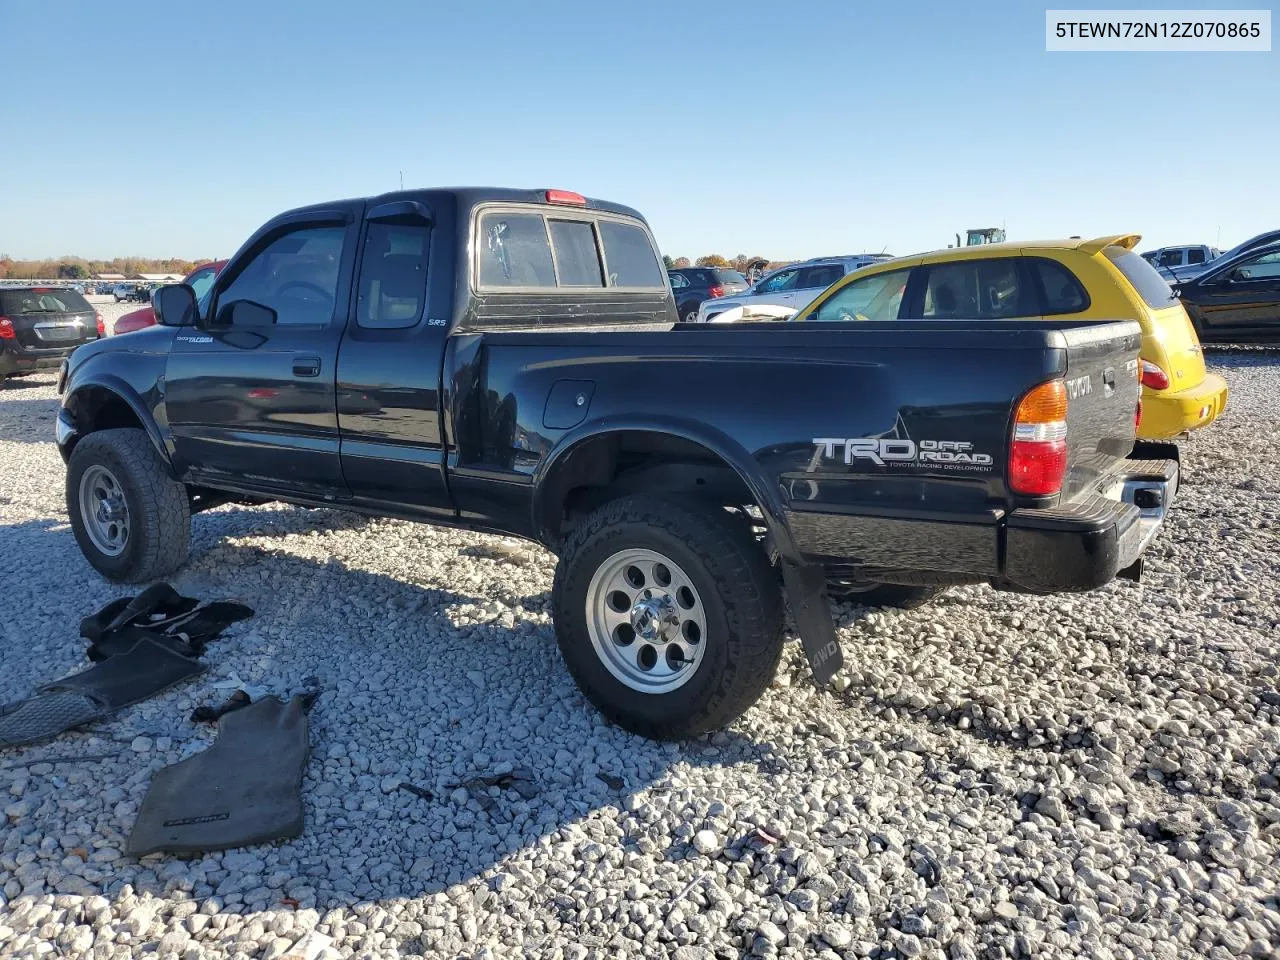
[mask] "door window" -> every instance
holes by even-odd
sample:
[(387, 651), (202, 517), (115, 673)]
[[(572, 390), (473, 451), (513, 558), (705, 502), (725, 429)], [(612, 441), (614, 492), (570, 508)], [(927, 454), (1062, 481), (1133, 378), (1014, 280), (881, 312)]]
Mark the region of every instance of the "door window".
[(1188, 251), (1188, 264), (1200, 264), (1205, 262), (1205, 252), (1203, 248), (1195, 248)]
[(369, 226), (366, 236), (357, 296), (356, 317), (358, 326), (375, 329), (397, 329), (415, 326), (420, 319), (425, 301), (429, 229), (426, 225), (373, 222)]
[(346, 228), (342, 226), (303, 227), (278, 237), (257, 253), (218, 296), (218, 317), (229, 316), (228, 308), (240, 301), (247, 301), (267, 307), (275, 312), (277, 325), (327, 325), (333, 316)]
[(927, 319), (998, 319), (1036, 315), (1028, 297), (1024, 297), (1019, 280), (1017, 261), (1013, 258), (975, 259), (929, 267), (922, 316)]
[(676, 290), (687, 288), (689, 283), (682, 274), (674, 273), (669, 275), (672, 288)]
[(1174, 267), (1182, 265), (1183, 253), (1181, 249), (1171, 249), (1161, 251), (1159, 258), (1159, 265), (1165, 267)]
[(186, 283), (193, 288), (202, 315), (218, 272), (216, 267), (207, 267), (193, 273)]
[(843, 269), (838, 265), (832, 264), (807, 268), (801, 271), (797, 283), (797, 289), (824, 289), (844, 277)]
[(1280, 251), (1274, 251), (1247, 260), (1232, 271), (1231, 279), (1241, 281), (1264, 280), (1274, 280), (1280, 277)]
[(853, 281), (830, 295), (808, 319), (818, 321), (834, 322), (855, 320), (876, 321), (897, 319), (910, 272), (909, 268), (869, 276)]
[(755, 292), (760, 294), (786, 292), (796, 288), (800, 270), (783, 270), (766, 279), (756, 286)]

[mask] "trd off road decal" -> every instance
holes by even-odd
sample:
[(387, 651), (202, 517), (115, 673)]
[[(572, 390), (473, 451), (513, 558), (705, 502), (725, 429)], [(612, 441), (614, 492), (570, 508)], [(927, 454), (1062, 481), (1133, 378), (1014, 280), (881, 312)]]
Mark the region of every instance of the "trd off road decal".
[(864, 460), (881, 467), (902, 468), (920, 468), (975, 472), (990, 471), (994, 463), (991, 455), (974, 451), (972, 443), (965, 441), (937, 440), (922, 440), (918, 442), (908, 438), (814, 438), (815, 452), (810, 469), (816, 469), (823, 460), (834, 460), (850, 466)]

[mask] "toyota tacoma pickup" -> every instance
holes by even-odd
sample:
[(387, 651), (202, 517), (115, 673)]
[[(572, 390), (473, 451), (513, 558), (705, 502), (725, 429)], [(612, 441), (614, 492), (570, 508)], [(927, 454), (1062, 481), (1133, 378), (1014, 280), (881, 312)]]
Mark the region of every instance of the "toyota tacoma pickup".
[(287, 501), (528, 538), (558, 555), (552, 606), (560, 651), (583, 692), (609, 719), (646, 736), (678, 739), (725, 725), (745, 711), (770, 684), (782, 651), (785, 600), (818, 683), (826, 683), (843, 663), (828, 600), (833, 591), (872, 604), (916, 605), (953, 583), (1041, 593), (1088, 590), (1139, 572), (1142, 553), (1164, 517), (1179, 478), (1176, 446), (1135, 442), (1140, 329), (1135, 322), (908, 321), (714, 325), (681, 323), (649, 227), (635, 210), (568, 192), (470, 188), (410, 191), (294, 209), (269, 221), (246, 242), (199, 300), (188, 285), (164, 286), (153, 300), (159, 325), (77, 349), (61, 371), (57, 442), (67, 464), (66, 499), (75, 538), (90, 564), (111, 581), (140, 582), (167, 576), (188, 557), (191, 513), (229, 502)]

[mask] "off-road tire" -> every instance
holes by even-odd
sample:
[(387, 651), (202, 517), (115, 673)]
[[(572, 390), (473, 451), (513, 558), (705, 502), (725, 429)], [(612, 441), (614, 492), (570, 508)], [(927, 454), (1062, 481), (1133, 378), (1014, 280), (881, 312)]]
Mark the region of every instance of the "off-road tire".
[[(158, 580), (176, 571), (188, 558), (191, 526), (188, 496), (184, 485), (170, 477), (168, 469), (143, 430), (134, 428), (118, 428), (92, 433), (80, 440), (71, 454), (66, 477), (66, 503), (75, 539), (89, 563), (108, 580), (123, 583), (142, 583)], [(106, 467), (118, 479), (129, 513), (129, 536), (122, 554), (113, 557), (99, 550), (88, 536), (80, 510), (79, 484), (85, 470), (96, 463)]]
[[(562, 549), (555, 576), (552, 601), (559, 649), (572, 675), (587, 698), (612, 722), (641, 736), (664, 740), (686, 739), (727, 725), (753, 705), (773, 680), (782, 650), (783, 603), (779, 580), (762, 545), (751, 536), (750, 528), (717, 504), (695, 500), (636, 496), (612, 501), (588, 516), (571, 534)], [(660, 694), (640, 692), (619, 681), (606, 667), (592, 645), (586, 614), (587, 592), (594, 573), (612, 555), (629, 548), (650, 549), (667, 556), (689, 574), (707, 613), (706, 649), (693, 677), (675, 690)]]
[(921, 585), (879, 584), (871, 589), (842, 589), (839, 583), (828, 584), (828, 593), (835, 600), (873, 607), (880, 606), (911, 610), (925, 605), (947, 590), (946, 586), (932, 585)]

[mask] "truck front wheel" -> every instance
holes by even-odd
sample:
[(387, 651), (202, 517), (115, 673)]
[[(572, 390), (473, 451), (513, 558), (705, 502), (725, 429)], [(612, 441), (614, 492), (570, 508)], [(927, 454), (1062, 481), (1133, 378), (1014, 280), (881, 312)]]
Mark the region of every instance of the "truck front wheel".
[(682, 739), (722, 727), (741, 715), (757, 700), (773, 679), (782, 649), (782, 600), (779, 582), (765, 552), (747, 527), (716, 504), (638, 496), (610, 502), (586, 518), (567, 539), (557, 566), (553, 598), (558, 644), (567, 666), (585, 695), (608, 719), (633, 732), (656, 739)]
[(189, 500), (184, 486), (169, 476), (166, 466), (145, 433), (141, 429), (121, 428), (92, 433), (80, 440), (71, 454), (66, 479), (67, 508), (76, 541), (88, 561), (101, 575), (114, 582), (138, 583), (156, 580), (174, 572), (187, 559), (190, 535)]

